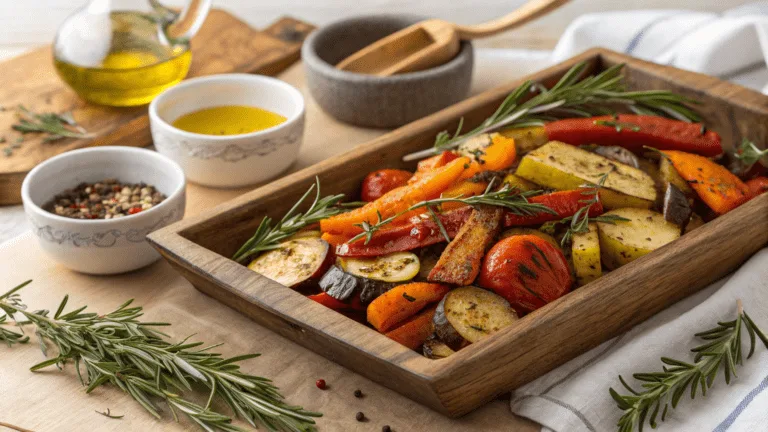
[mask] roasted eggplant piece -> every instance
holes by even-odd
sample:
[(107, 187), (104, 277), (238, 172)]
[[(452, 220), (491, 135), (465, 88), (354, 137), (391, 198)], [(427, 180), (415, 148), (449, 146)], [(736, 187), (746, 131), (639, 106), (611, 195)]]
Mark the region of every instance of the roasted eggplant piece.
[(450, 346), (461, 346), (464, 341), (473, 343), (511, 324), (519, 318), (508, 301), (498, 295), (486, 290), (471, 286), (467, 286), (452, 290), (440, 301), (433, 317), (435, 332), (440, 339)]
[(416, 277), (416, 280), (421, 281), (426, 281), (430, 272), (435, 266), (445, 248), (445, 244), (438, 244), (423, 248), (419, 251), (420, 267), (419, 273)]
[(322, 278), (319, 283), (321, 289), (329, 295), (340, 301), (347, 302), (353, 300), (355, 295), (359, 295), (360, 301), (363, 305), (367, 305), (377, 297), (397, 285), (399, 283), (386, 282), (370, 279), (354, 275), (347, 272), (337, 265), (333, 265)]
[(280, 244), (278, 248), (264, 253), (257, 257), (247, 267), (273, 280), (290, 288), (298, 288), (308, 282), (318, 280), (333, 262), (334, 255), (330, 246), (326, 241), (316, 237), (307, 237), (287, 241)]
[(418, 258), (414, 253), (408, 252), (397, 252), (385, 255), (374, 258), (339, 258), (339, 263), (344, 271), (353, 275), (369, 279), (387, 282), (397, 282), (402, 283), (413, 279), (419, 272), (420, 266), (420, 262)]
[(634, 154), (625, 148), (618, 146), (598, 146), (592, 151), (595, 153), (612, 160), (639, 169), (641, 168), (639, 158)]
[(681, 230), (684, 230), (686, 225), (690, 219), (693, 212), (689, 204), (686, 196), (678, 187), (671, 183), (668, 183), (664, 197), (663, 206), (663, 211), (664, 219), (681, 227)]
[(431, 359), (440, 359), (445, 358), (455, 353), (456, 352), (443, 342), (438, 339), (434, 334), (426, 340), (423, 345), (422, 350), (424, 356)]

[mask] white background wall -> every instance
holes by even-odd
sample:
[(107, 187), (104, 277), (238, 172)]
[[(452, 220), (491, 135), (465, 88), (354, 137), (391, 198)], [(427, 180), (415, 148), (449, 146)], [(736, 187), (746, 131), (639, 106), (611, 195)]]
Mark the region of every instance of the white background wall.
[[(362, 14), (402, 12), (437, 17), (465, 24), (475, 23), (501, 16), (525, 0), (214, 0), (214, 6), (227, 9), (257, 27), (262, 27), (283, 15), (291, 15), (319, 25), (347, 16)], [(720, 11), (750, 2), (750, 0), (574, 0), (559, 10), (540, 20), (508, 34), (483, 42), (481, 46), (528, 48), (551, 48), (566, 25), (576, 16), (590, 12), (642, 8), (666, 8)], [(49, 43), (52, 39), (58, 26), (72, 11), (85, 4), (87, 0), (0, 0), (0, 48), (20, 48)], [(144, 5), (148, 0), (114, 0), (114, 4), (131, 5)], [(184, 4), (179, 0), (167, 0), (169, 5)]]

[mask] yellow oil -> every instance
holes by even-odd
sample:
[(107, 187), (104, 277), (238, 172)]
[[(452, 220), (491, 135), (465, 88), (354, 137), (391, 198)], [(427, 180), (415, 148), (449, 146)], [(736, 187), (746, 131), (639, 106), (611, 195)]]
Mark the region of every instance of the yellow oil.
[(175, 127), (188, 132), (209, 135), (234, 135), (250, 133), (274, 127), (286, 121), (286, 117), (276, 113), (263, 109), (251, 106), (234, 105), (232, 106), (218, 106), (195, 111), (184, 115), (178, 118), (171, 124)]
[(97, 66), (85, 66), (74, 64), (65, 59), (54, 57), (54, 63), (58, 74), (73, 90), (86, 100), (99, 104), (113, 106), (133, 106), (147, 104), (157, 95), (165, 89), (181, 81), (187, 74), (191, 61), (191, 54), (188, 44), (164, 45), (157, 39), (158, 27), (156, 22), (148, 16), (137, 12), (119, 12), (111, 12), (112, 34), (110, 50)]

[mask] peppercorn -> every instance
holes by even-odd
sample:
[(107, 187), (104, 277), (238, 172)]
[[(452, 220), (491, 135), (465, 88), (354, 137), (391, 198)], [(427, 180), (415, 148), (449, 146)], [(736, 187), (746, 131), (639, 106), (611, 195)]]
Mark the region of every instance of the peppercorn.
[(358, 389), (354, 391), (354, 396), (357, 398), (362, 398), (363, 396), (363, 394), (361, 390)]
[(358, 422), (362, 422), (365, 421), (365, 416), (363, 412), (357, 412), (355, 417)]
[(388, 425), (384, 425), (382, 428), (382, 432), (391, 432), (392, 430), (390, 426)]
[(324, 379), (319, 379), (316, 381), (316, 385), (318, 389), (324, 390), (327, 388), (326, 383)]

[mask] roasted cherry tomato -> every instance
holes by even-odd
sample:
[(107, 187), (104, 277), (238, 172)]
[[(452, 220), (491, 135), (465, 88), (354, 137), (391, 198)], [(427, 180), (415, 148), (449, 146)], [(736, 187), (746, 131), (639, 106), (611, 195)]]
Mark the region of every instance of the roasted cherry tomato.
[(752, 197), (755, 197), (763, 193), (768, 192), (768, 177), (757, 177), (753, 179), (746, 182), (746, 184), (749, 188)]
[(362, 185), (361, 200), (368, 202), (374, 201), (393, 189), (406, 185), (408, 181), (412, 176), (411, 172), (395, 169), (384, 169), (369, 173), (363, 181)]
[(479, 285), (495, 292), (509, 301), (519, 314), (526, 313), (539, 308), (567, 293), (573, 284), (571, 273), (566, 259), (561, 250), (544, 239), (533, 235), (516, 235), (501, 240), (492, 247), (486, 256), (479, 277)]

